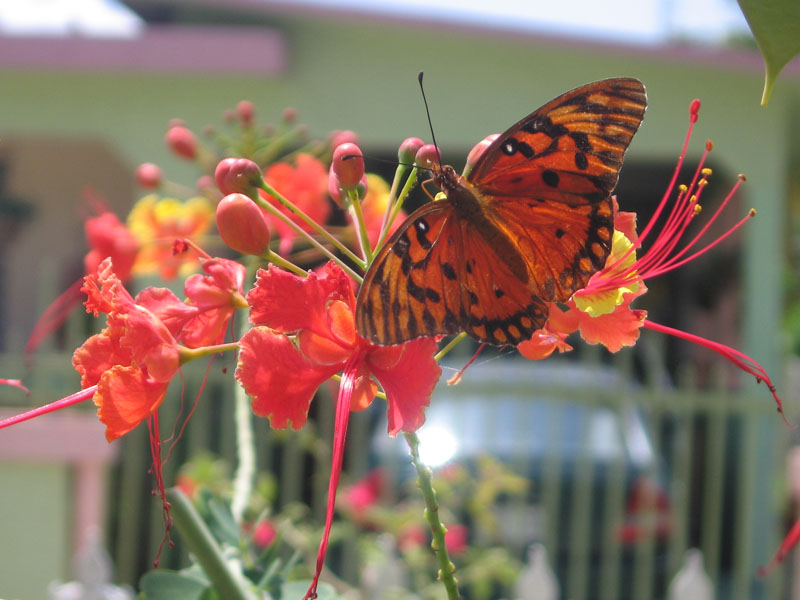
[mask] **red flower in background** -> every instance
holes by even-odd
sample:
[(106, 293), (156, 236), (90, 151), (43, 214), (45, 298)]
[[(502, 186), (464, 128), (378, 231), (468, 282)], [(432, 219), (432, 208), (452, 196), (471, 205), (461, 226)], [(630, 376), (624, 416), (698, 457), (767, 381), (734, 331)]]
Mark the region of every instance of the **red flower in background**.
[(383, 347), (371, 345), (356, 333), (354, 316), (355, 297), (351, 280), (339, 266), (329, 262), (319, 274), (311, 272), (306, 279), (274, 267), (259, 271), (256, 284), (246, 297), (251, 307), (250, 319), (256, 325), (242, 337), (236, 377), (251, 397), (254, 413), (269, 418), (271, 426), (300, 428), (306, 421), (310, 403), (318, 387), (336, 373), (342, 371), (336, 412), (332, 466), (325, 529), (320, 546), (314, 579), (306, 597), (313, 597), (324, 560), (332, 521), (350, 411), (366, 408), (375, 397), (378, 388), (372, 376), (383, 386), (387, 399), (389, 432), (392, 436), (400, 431), (413, 432), (424, 423), (424, 412), (441, 371), (433, 356), (437, 346), (435, 340), (422, 338), (402, 345)]
[[(84, 258), (84, 274), (88, 275), (96, 272), (98, 267), (103, 260), (110, 258), (115, 272), (122, 282), (129, 279), (140, 248), (138, 240), (113, 212), (109, 211), (104, 200), (87, 187), (83, 190), (86, 199), (96, 212), (97, 216), (87, 218), (83, 224), (89, 249)], [(47, 307), (35, 324), (27, 341), (24, 353), (29, 363), (42, 341), (62, 326), (82, 297), (81, 291), (82, 279), (78, 279)]]
[[(331, 212), (327, 189), (328, 183), (328, 171), (320, 161), (312, 156), (302, 153), (297, 155), (294, 167), (286, 163), (277, 163), (270, 166), (264, 174), (265, 181), (317, 223), (322, 224), (326, 222)], [(267, 221), (280, 238), (279, 253), (285, 256), (290, 253), (294, 239), (297, 235), (287, 224), (271, 215), (265, 213)], [(305, 231), (309, 232), (313, 229), (286, 208), (277, 200), (259, 189), (261, 196), (294, 221)]]

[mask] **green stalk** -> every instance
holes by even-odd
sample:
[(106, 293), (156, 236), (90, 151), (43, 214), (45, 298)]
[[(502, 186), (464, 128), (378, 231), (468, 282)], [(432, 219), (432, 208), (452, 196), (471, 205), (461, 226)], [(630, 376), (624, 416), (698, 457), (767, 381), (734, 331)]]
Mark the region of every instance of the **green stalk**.
[[(252, 493), (256, 470), (256, 460), (252, 413), (249, 399), (243, 387), (234, 382), (234, 422), (236, 438), (236, 444), (237, 462), (233, 480), (233, 486), (231, 502), (231, 512), (236, 523), (241, 525)], [(241, 319), (237, 324), (237, 331), (239, 339), (245, 334), (248, 329), (249, 324), (247, 319)], [(247, 265), (248, 281), (252, 282), (255, 262), (251, 259)]]
[(439, 566), (439, 579), (446, 589), (448, 600), (460, 600), (455, 575), (455, 566), (451, 561), (445, 545), (445, 538), (446, 528), (439, 519), (439, 509), (435, 491), (432, 485), (432, 472), (421, 460), (419, 454), (419, 439), (416, 433), (404, 433), (405, 437), (410, 449), (412, 462), (416, 468), (418, 483), (422, 491), (426, 506), (425, 515), (433, 535), (431, 546), (438, 560)]
[[(293, 203), (263, 180), (260, 187), (265, 191), (316, 231), (319, 235), (345, 255), (349, 259), (363, 267), (365, 262), (356, 255), (340, 241)], [(260, 206), (285, 222), (299, 234), (333, 257), (329, 251), (288, 217), (273, 207), (270, 203), (263, 200), (256, 194), (257, 198), (256, 203)]]
[(350, 203), (350, 207), (355, 216), (355, 226), (357, 229), (358, 235), (362, 250), (363, 255), (366, 260), (366, 264), (371, 263), (373, 256), (365, 223), (357, 190), (351, 188), (348, 192), (348, 198)]
[(171, 514), (175, 527), (203, 569), (219, 596), (228, 600), (259, 600), (251, 589), (251, 584), (226, 561), (219, 546), (209, 530), (186, 496), (177, 488), (170, 488), (166, 493), (167, 500), (171, 503)]
[(394, 220), (401, 209), (406, 198), (417, 181), (417, 169), (415, 166), (409, 175), (397, 201), (391, 205), (391, 212), (386, 220), (380, 237), (375, 247), (379, 248), (382, 246)]

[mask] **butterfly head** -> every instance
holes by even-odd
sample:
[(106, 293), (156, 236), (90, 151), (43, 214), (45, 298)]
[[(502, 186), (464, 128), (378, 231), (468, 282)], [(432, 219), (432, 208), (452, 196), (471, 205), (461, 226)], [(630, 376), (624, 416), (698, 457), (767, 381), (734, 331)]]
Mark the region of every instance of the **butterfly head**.
[(439, 168), (433, 168), (433, 179), (435, 184), (446, 194), (452, 191), (458, 187), (460, 177), (452, 166), (448, 165), (444, 165)]

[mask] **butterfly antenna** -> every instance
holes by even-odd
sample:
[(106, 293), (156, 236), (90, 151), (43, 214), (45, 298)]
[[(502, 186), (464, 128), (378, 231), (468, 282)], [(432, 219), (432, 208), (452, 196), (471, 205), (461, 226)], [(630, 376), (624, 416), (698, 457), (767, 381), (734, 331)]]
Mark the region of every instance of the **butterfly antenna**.
[(423, 99), (430, 131), (433, 143), (436, 148), (436, 152), (439, 163), (439, 166), (441, 170), (441, 153), (438, 146), (433, 129), (430, 114), (429, 108), (423, 85), (423, 78), (424, 72), (420, 71), (418, 75), (418, 80)]

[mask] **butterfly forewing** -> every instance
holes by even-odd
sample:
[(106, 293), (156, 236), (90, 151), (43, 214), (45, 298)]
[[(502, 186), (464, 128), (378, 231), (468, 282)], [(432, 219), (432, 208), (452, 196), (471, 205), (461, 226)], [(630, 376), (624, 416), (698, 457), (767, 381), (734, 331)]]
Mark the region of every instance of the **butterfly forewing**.
[(446, 169), (436, 172), (448, 198), (425, 205), (410, 216), (379, 252), (366, 275), (358, 296), (356, 319), (359, 334), (377, 344), (396, 344), (419, 337), (465, 332), (480, 341), (498, 345), (514, 345), (530, 337), (547, 319), (547, 301), (564, 301), (586, 284), (591, 275), (602, 267), (610, 251), (613, 234), (613, 216), (610, 195), (616, 184), (624, 154), (643, 117), (646, 104), (645, 87), (635, 78), (615, 78), (588, 84), (559, 96), (510, 128), (488, 147), (465, 178), (445, 177)]
[[(568, 92), (550, 102), (520, 121), (495, 140), (476, 162), (467, 178), (487, 193), (516, 185), (519, 192), (526, 188), (515, 181), (515, 177), (524, 172), (539, 171), (542, 187), (571, 191), (568, 181), (560, 182), (564, 173), (571, 173), (591, 184), (600, 194), (589, 199), (599, 201), (605, 198), (615, 187), (625, 151), (643, 119), (646, 103), (646, 94), (642, 82), (632, 78), (616, 78), (591, 83)], [(554, 178), (551, 172), (562, 176)]]

